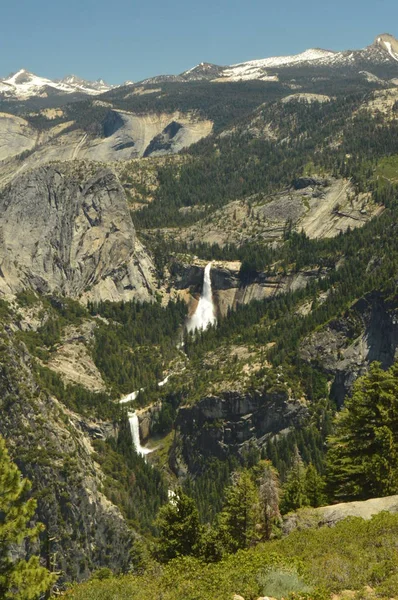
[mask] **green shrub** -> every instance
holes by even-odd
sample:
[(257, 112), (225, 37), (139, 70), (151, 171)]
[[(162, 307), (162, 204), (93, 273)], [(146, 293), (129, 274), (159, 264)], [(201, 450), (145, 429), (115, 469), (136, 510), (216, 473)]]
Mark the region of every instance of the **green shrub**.
[(259, 584), (261, 588), (261, 594), (265, 596), (271, 596), (278, 599), (284, 598), (292, 593), (310, 593), (313, 589), (306, 584), (302, 578), (293, 570), (286, 570), (275, 568), (270, 568), (259, 575), (258, 578)]

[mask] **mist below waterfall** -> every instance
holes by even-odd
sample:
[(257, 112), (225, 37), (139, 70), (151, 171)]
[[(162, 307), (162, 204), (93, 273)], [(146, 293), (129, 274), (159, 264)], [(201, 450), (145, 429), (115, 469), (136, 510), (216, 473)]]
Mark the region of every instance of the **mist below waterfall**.
[(216, 323), (216, 319), (212, 295), (211, 279), (210, 275), (211, 269), (211, 263), (209, 263), (204, 270), (204, 276), (202, 292), (195, 312), (187, 321), (186, 327), (188, 331), (203, 330)]

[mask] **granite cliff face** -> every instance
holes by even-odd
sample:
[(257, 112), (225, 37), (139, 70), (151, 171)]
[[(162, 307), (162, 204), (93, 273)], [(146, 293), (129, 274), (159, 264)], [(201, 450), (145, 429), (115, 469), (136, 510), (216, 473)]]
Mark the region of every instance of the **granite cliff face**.
[(135, 230), (128, 209), (124, 192), (116, 176), (111, 170), (92, 164), (62, 163), (48, 165), (18, 176), (1, 192), (0, 200), (0, 295), (7, 296), (28, 286), (43, 293), (60, 293), (76, 298), (99, 300), (107, 299), (115, 301), (133, 299), (150, 300), (153, 286), (150, 262), (136, 238)]
[(226, 392), (217, 396), (207, 396), (194, 405), (180, 408), (176, 423), (177, 435), (172, 461), (173, 469), (181, 476), (187, 466), (190, 472), (194, 472), (199, 468), (198, 457), (226, 459), (228, 455), (240, 453), (252, 445), (261, 448), (269, 437), (303, 421), (307, 415), (307, 406), (296, 399), (290, 397), (286, 388), (279, 386), (264, 392), (259, 390), (254, 392)]

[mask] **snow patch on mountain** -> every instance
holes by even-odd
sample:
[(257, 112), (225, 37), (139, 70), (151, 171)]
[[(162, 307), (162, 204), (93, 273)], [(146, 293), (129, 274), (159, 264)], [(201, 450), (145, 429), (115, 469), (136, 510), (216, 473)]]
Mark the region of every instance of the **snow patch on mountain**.
[(263, 59), (258, 59), (232, 65), (224, 69), (220, 76), (220, 80), (225, 79), (232, 81), (243, 81), (253, 79), (257, 79), (265, 81), (278, 81), (277, 75), (267, 73), (266, 69), (284, 67), (313, 61), (317, 61), (321, 59), (328, 59), (334, 56), (335, 52), (314, 48), (316, 49), (309, 49), (301, 53), (296, 55), (272, 57)]
[(230, 68), (239, 68), (245, 66), (253, 66), (266, 68), (287, 65), (316, 60), (323, 58), (328, 58), (334, 55), (335, 52), (316, 48), (314, 49), (309, 49), (296, 55), (272, 57), (263, 59), (249, 61), (230, 66)]
[(386, 46), (387, 50), (392, 57), (393, 58), (398, 61), (398, 54), (397, 54), (394, 52), (393, 52), (391, 43), (387, 41), (383, 41), (384, 45)]

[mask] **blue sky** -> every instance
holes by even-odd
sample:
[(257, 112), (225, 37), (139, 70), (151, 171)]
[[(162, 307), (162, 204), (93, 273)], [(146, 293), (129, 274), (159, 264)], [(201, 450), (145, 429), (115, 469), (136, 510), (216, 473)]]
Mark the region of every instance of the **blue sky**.
[(119, 83), (128, 79), (135, 81), (161, 73), (179, 73), (202, 61), (229, 64), (251, 59), (299, 52), (309, 47), (321, 47), (334, 50), (361, 48), (371, 43), (377, 34), (387, 32), (398, 37), (398, 0), (314, 0), (245, 0), (204, 0), (195, 2), (179, 0), (51, 0), (3, 0), (0, 21), (0, 76), (5, 76), (21, 67), (51, 78), (62, 77), (71, 73), (90, 79), (104, 78), (111, 83)]

